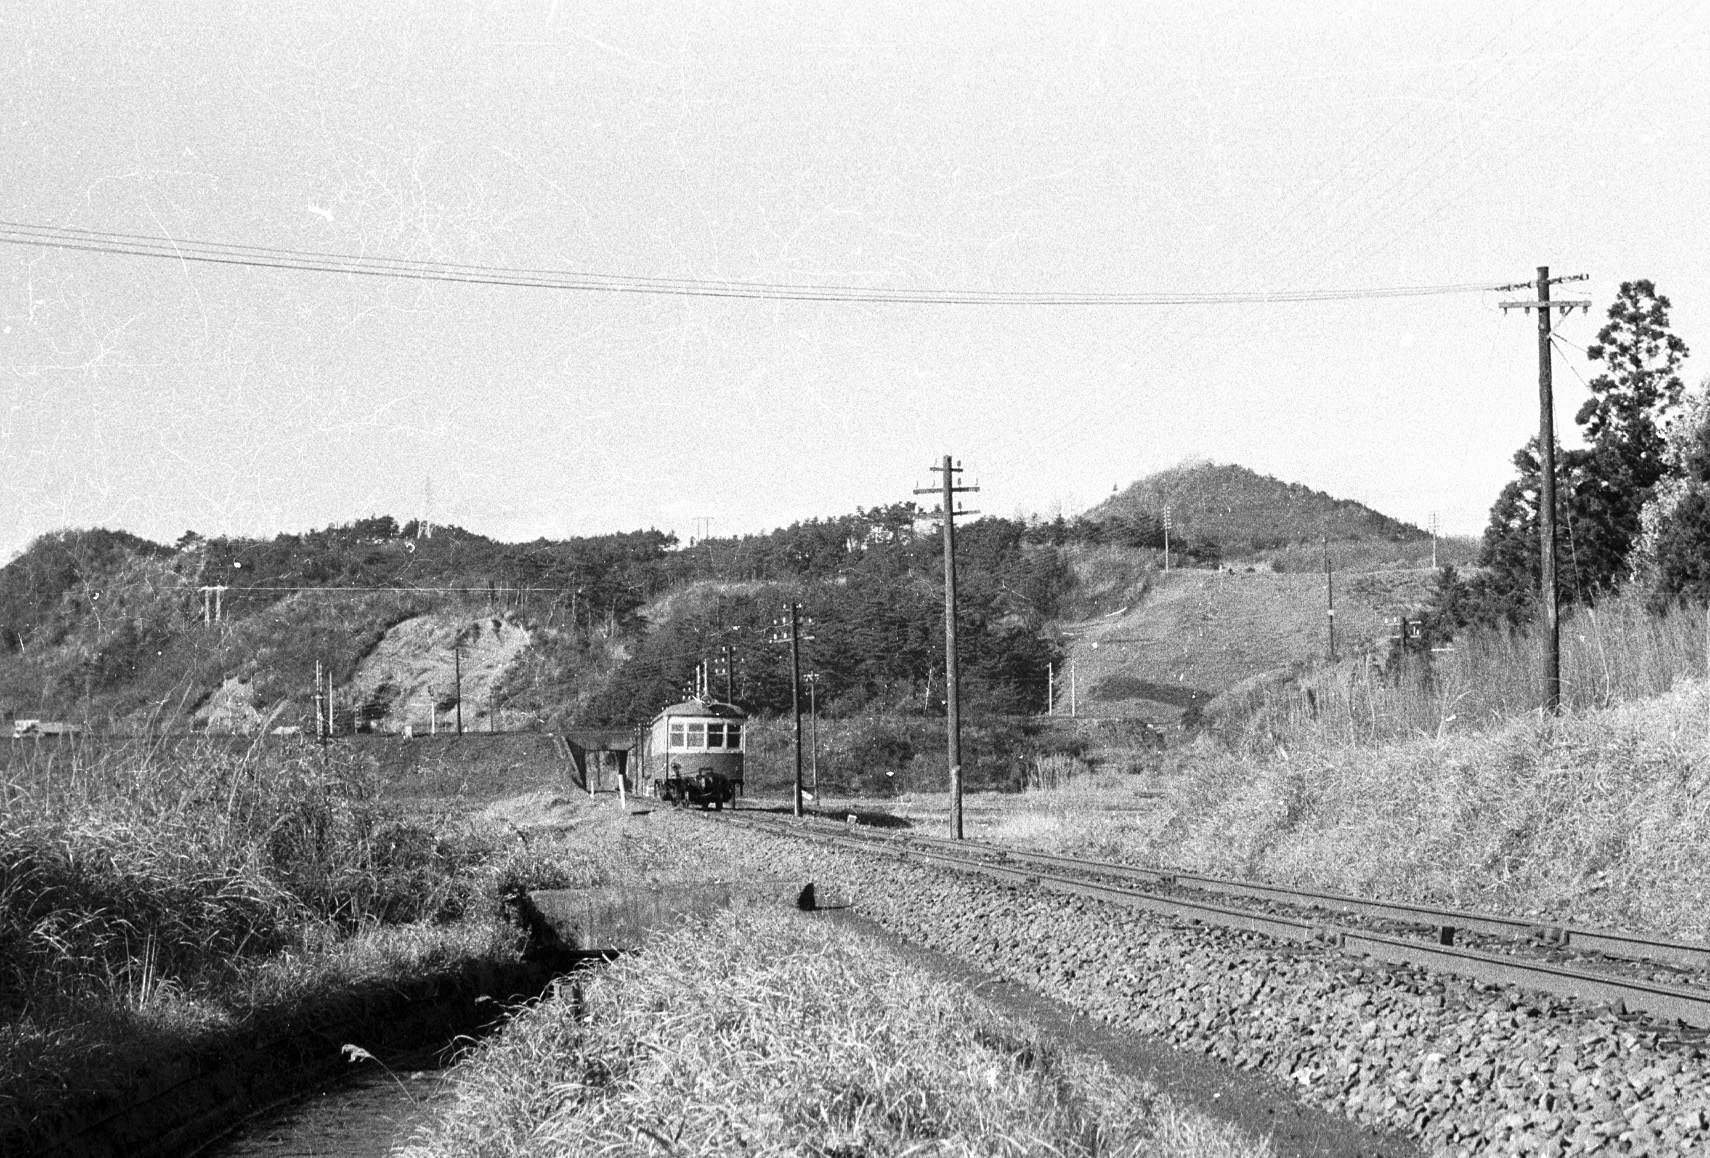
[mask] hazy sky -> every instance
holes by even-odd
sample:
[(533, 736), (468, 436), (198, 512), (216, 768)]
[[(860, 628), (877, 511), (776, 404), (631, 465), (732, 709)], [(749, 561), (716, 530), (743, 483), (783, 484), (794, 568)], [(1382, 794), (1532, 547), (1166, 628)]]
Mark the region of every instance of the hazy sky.
[[(7, 221), (331, 252), (635, 275), (897, 288), (1189, 293), (1522, 281), (1539, 265), (1587, 275), (1593, 312), (1564, 321), (1556, 377), (1564, 437), (1591, 374), (1583, 355), (1620, 280), (1649, 277), (1673, 300), (1675, 328), (1700, 355), (1710, 351), (1709, 14), (1696, 2), (1463, 4), (789, 4), (13, 3), (0, 15), (0, 217)], [(1226, 306), (1072, 307), (750, 301), (487, 287), (252, 269), (0, 245), (0, 559), (51, 528), (103, 524), (170, 541), (186, 530), (265, 535), (382, 513), (431, 516), (508, 540), (656, 526), (688, 534), (701, 516), (724, 534), (901, 500), (944, 452), (962, 458), (990, 513), (1077, 511), (1140, 476), (1195, 456), (1232, 461), (1457, 532), (1476, 532), (1537, 418), (1535, 325), (1491, 292), (1400, 300)]]

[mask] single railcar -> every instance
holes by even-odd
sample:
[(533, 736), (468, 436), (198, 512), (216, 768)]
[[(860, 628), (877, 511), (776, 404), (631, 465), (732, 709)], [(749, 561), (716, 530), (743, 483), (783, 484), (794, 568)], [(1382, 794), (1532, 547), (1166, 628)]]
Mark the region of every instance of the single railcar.
[(665, 708), (653, 719), (645, 735), (638, 769), (639, 789), (664, 801), (721, 809), (734, 801), (743, 789), (747, 714), (733, 704), (693, 698)]

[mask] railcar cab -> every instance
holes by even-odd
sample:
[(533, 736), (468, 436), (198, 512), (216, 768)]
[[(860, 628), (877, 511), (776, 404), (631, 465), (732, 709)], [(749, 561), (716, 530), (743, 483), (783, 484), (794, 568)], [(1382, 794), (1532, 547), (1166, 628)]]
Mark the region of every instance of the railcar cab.
[(665, 801), (722, 809), (741, 793), (744, 783), (743, 765), (746, 735), (746, 714), (736, 705), (693, 697), (662, 710), (649, 727), (647, 761), (648, 793)]

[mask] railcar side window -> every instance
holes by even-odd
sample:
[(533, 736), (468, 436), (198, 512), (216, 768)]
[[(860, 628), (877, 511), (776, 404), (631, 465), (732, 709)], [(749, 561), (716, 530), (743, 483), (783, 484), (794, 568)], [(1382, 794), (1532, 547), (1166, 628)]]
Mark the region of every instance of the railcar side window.
[(687, 747), (691, 749), (701, 749), (705, 747), (706, 741), (705, 731), (706, 727), (704, 723), (692, 722), (687, 725)]
[(741, 748), (741, 725), (729, 722), (726, 726), (726, 746), (731, 749)]
[(669, 746), (672, 748), (682, 748), (684, 745), (684, 730), (683, 725), (674, 723), (669, 727)]
[(707, 746), (710, 749), (725, 747), (725, 725), (715, 722), (707, 724)]

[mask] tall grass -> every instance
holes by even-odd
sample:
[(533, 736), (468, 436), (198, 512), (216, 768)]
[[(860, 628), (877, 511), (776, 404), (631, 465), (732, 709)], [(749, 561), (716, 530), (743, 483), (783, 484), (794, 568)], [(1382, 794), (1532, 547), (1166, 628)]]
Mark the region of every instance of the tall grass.
[[(1245, 705), (1229, 705), (1220, 724), (1225, 737), (1244, 751), (1319, 745), (1362, 745), (1490, 727), (1538, 710), (1544, 698), (1542, 628), (1535, 625), (1524, 630), (1462, 635), (1449, 651), (1411, 656), (1386, 668), (1365, 660), (1314, 671), (1297, 683), (1258, 693)], [(1562, 705), (1569, 711), (1593, 710), (1665, 693), (1683, 679), (1706, 673), (1706, 618), (1704, 608), (1685, 604), (1658, 615), (1636, 597), (1622, 597), (1567, 612), (1561, 624)]]
[(239, 750), (202, 741), (177, 745), (13, 745), (0, 785), (0, 1139), (68, 1089), (97, 1090), (260, 1007), (286, 1009), (327, 996), (359, 975), (380, 982), (436, 961), (448, 969), (469, 958), (514, 953), (516, 938), (499, 921), (496, 890), (515, 854), (513, 833), (446, 817), (401, 816), (387, 809), (373, 763), (356, 753), (307, 745)]
[(1710, 867), (1703, 856), (1710, 832), (1710, 683), (1691, 678), (1667, 694), (1558, 718), (1533, 715), (1463, 734), (1371, 745), (1306, 745), (1264, 756), (1244, 755), (1208, 745), (1185, 763), (1169, 787), (1172, 818), (1167, 829), (1125, 849), (1132, 859), (1373, 894), (1549, 916), (1557, 920), (1652, 929), (1700, 940), (1710, 938)]
[(1263, 1155), (1270, 1146), (1172, 1105), (1164, 1094), (1098, 1063), (1059, 1051), (961, 989), (927, 976), (887, 948), (816, 920), (773, 909), (731, 912), (669, 933), (580, 986), (566, 988), (527, 1011), (462, 1067), (457, 1103), (401, 1153), (406, 1157), (629, 1154), (734, 1155), (1110, 1155)]

